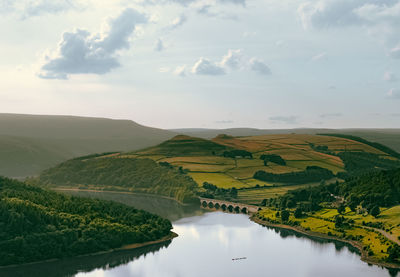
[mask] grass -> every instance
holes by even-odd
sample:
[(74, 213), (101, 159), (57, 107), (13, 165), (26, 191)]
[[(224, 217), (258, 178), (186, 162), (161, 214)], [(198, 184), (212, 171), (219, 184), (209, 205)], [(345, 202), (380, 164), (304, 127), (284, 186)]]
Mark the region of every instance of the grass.
[[(295, 218), (291, 212), (289, 219), (290, 222), (296, 222), (302, 228), (314, 232), (345, 239), (358, 240), (369, 251), (373, 258), (379, 261), (384, 261), (387, 257), (387, 250), (390, 244), (387, 238), (377, 232), (355, 225), (342, 229), (336, 228), (332, 218), (338, 214), (335, 209), (324, 209), (319, 211), (312, 215), (312, 213), (301, 218)], [(276, 217), (276, 211), (269, 208), (264, 208), (257, 214), (262, 218), (263, 218), (280, 223), (283, 223), (279, 217)], [(390, 220), (397, 222), (399, 221), (398, 213), (400, 209), (400, 205), (388, 210), (390, 216)], [(352, 212), (347, 210), (344, 216), (347, 218)], [(363, 218), (368, 221), (372, 218)]]
[(200, 173), (190, 172), (189, 175), (201, 186), (204, 182), (208, 182), (214, 184), (218, 187), (223, 188), (231, 188), (233, 187), (238, 188), (247, 187), (249, 186), (245, 183), (240, 181), (232, 177), (222, 173)]

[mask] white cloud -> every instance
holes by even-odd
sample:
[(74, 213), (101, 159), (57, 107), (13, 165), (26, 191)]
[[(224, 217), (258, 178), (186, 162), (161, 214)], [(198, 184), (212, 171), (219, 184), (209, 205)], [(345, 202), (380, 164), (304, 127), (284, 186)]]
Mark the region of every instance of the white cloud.
[(392, 72), (386, 71), (384, 74), (383, 78), (385, 81), (392, 82), (397, 81), (397, 78)]
[(344, 115), (340, 113), (324, 113), (326, 114), (321, 114), (320, 116), (321, 118), (325, 118), (340, 117)]
[(67, 79), (70, 74), (103, 74), (108, 72), (112, 69), (120, 66), (117, 51), (130, 48), (129, 39), (138, 24), (147, 22), (146, 16), (132, 9), (128, 8), (123, 11), (120, 15), (109, 23), (109, 31), (105, 34), (92, 34), (85, 30), (77, 30), (73, 32), (65, 32), (61, 41), (55, 54), (51, 56), (47, 56), (44, 64), (41, 68), (41, 71), (38, 77), (52, 79)]
[(224, 68), (222, 67), (218, 64), (210, 62), (209, 60), (204, 58), (200, 58), (195, 64), (192, 69), (192, 73), (199, 75), (212, 75), (214, 76), (223, 75), (226, 73)]
[(163, 41), (159, 38), (156, 43), (154, 49), (155, 51), (160, 52), (166, 49), (165, 48)]
[(294, 124), (295, 124), (299, 123), (297, 121), (298, 118), (295, 116), (273, 116), (275, 117), (271, 117), (268, 119), (276, 123)]
[(391, 49), (390, 48), (389, 54), (392, 58), (399, 59), (400, 59), (400, 44), (396, 46)]
[(254, 58), (253, 57), (250, 61), (250, 68), (251, 70), (263, 75), (269, 75), (271, 74), (271, 70), (270, 69), (266, 63), (258, 59)]
[(232, 69), (237, 69), (242, 65), (243, 61), (243, 56), (240, 49), (235, 50), (231, 50), (231, 48), (225, 56), (224, 55), (220, 63), (220, 65), (224, 67), (228, 67)]
[(186, 77), (186, 65), (184, 65), (180, 66), (176, 67), (176, 68), (173, 73), (175, 73), (173, 74), (181, 77)]
[(400, 91), (399, 89), (395, 89), (393, 88), (389, 90), (387, 94), (387, 97), (393, 99), (400, 99)]
[(22, 0), (18, 1), (12, 0), (0, 0), (0, 14), (14, 14), (21, 19), (26, 19), (30, 17), (38, 16), (46, 14), (55, 14), (63, 12), (70, 10), (76, 10), (84, 6), (77, 0)]
[(181, 15), (173, 20), (169, 26), (169, 30), (170, 29), (172, 30), (177, 28), (181, 26), (186, 23), (188, 19), (187, 19), (186, 15), (182, 14)]
[(316, 55), (311, 58), (312, 61), (316, 61), (324, 59), (327, 55), (327, 53), (325, 52), (321, 52), (323, 53), (320, 53)]

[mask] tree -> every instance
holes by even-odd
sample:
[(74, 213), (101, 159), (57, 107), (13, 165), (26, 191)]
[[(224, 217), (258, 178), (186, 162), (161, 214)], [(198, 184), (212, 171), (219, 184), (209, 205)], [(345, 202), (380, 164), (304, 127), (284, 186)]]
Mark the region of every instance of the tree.
[(380, 210), (378, 206), (375, 206), (371, 209), (370, 214), (375, 217), (376, 217), (380, 214)]
[(339, 214), (343, 214), (345, 211), (345, 206), (342, 202), (338, 207), (337, 210)]
[(303, 216), (303, 212), (301, 208), (299, 207), (297, 208), (296, 209), (294, 213), (294, 217), (296, 218), (299, 218)]
[(335, 218), (335, 227), (338, 228), (342, 227), (345, 220), (343, 216), (337, 215)]
[(280, 213), (282, 221), (284, 222), (288, 221), (290, 215), (289, 211), (285, 210), (282, 210), (284, 211), (280, 211), (282, 212)]

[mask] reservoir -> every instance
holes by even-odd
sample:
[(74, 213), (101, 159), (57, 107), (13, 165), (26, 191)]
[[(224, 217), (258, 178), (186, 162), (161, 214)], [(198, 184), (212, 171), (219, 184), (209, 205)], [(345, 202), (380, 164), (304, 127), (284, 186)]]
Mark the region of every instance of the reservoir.
[[(193, 277), (228, 276), (232, 277), (255, 276), (296, 276), (331, 277), (360, 276), (366, 277), (381, 276), (399, 276), (396, 272), (377, 266), (368, 264), (360, 260), (360, 256), (352, 249), (341, 243), (318, 240), (305, 237), (286, 230), (277, 230), (261, 226), (249, 220), (248, 215), (217, 212), (204, 212), (199, 209), (186, 209), (167, 199), (128, 195), (121, 197), (112, 193), (101, 193), (100, 197), (109, 199), (118, 197), (120, 201), (130, 205), (137, 203), (138, 208), (146, 209), (156, 213), (164, 213), (165, 217), (173, 218), (173, 231), (180, 236), (169, 242), (127, 251), (122, 251), (22, 266), (0, 269), (0, 276), (66, 276), (89, 277), (123, 277), (127, 276), (148, 277)], [(98, 193), (94, 195), (86, 195), (80, 191), (79, 195), (99, 197)], [(170, 217), (166, 211), (174, 213)]]

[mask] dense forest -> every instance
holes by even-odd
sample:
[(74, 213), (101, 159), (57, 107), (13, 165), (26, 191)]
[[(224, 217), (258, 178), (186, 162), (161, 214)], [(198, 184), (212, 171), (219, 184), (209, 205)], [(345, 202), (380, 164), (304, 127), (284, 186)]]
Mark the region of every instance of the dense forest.
[(272, 162), (279, 165), (286, 165), (286, 163), (284, 159), (279, 155), (275, 154), (264, 154), (260, 156), (260, 159), (264, 161), (264, 163), (265, 167), (268, 163), (268, 162)]
[(197, 201), (194, 192), (197, 185), (190, 176), (186, 174), (181, 170), (157, 164), (154, 160), (146, 159), (122, 158), (95, 158), (86, 160), (78, 159), (69, 160), (56, 167), (46, 170), (37, 178), (30, 181), (36, 184), (54, 186), (93, 186), (98, 188), (102, 188), (118, 190), (125, 190), (135, 192), (158, 194), (174, 198), (179, 201), (187, 203)]
[(332, 202), (342, 198), (346, 203), (353, 211), (359, 204), (369, 212), (375, 207), (389, 207), (400, 204), (400, 169), (385, 171), (375, 171), (356, 177), (350, 179), (343, 183), (322, 184), (318, 186), (290, 191), (280, 198), (264, 201), (264, 204), (272, 205), (283, 208), (291, 208), (301, 205), (306, 210), (315, 210), (319, 209), (319, 204), (326, 202)]
[(0, 265), (23, 263), (90, 253), (121, 247), (122, 245), (157, 240), (169, 234), (172, 226), (169, 221), (158, 216), (120, 204), (109, 201), (81, 198), (61, 194), (25, 184), (11, 179), (0, 177)]
[(327, 180), (333, 178), (334, 174), (330, 170), (316, 166), (308, 166), (304, 171), (279, 174), (269, 173), (262, 170), (258, 171), (254, 174), (254, 178), (263, 181), (269, 182), (288, 183), (297, 184), (313, 182), (317, 182), (323, 180)]

